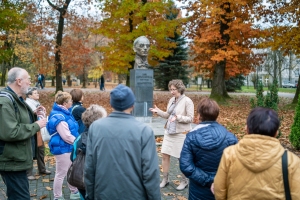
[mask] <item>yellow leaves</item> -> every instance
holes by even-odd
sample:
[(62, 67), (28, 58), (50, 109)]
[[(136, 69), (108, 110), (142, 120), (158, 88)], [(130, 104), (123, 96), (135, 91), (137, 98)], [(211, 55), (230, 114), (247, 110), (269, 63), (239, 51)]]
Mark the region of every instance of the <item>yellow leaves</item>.
[(42, 195), (42, 197), (41, 195), (39, 199), (41, 200), (47, 198), (47, 195)]
[(42, 183), (43, 182), (49, 183), (51, 181), (48, 179), (42, 179)]
[(52, 188), (48, 186), (44, 188), (46, 188), (46, 190), (51, 191), (52, 189)]

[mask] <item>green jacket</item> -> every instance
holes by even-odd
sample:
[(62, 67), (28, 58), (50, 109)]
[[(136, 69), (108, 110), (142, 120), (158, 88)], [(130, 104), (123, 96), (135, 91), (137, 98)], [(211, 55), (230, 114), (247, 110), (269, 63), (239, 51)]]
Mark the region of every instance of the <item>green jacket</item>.
[(26, 103), (21, 101), (17, 95), (13, 92), (7, 89), (1, 89), (0, 91), (4, 91), (11, 94), (15, 103), (15, 107), (11, 100), (7, 97), (0, 96), (0, 171), (21, 171), (26, 170), (32, 167), (32, 161), (33, 153), (32, 155), (31, 137), (35, 135), (40, 129), (39, 125), (36, 123), (31, 123), (30, 116), (36, 122), (36, 117), (30, 108)]

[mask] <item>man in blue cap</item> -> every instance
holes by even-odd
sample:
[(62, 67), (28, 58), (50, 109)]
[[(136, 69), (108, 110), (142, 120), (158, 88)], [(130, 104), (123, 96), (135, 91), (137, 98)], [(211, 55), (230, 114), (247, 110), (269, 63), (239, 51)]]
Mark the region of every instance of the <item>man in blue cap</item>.
[(155, 139), (153, 131), (150, 127), (138, 121), (130, 114), (134, 107), (135, 97), (132, 91), (129, 87), (120, 84), (110, 92), (110, 103), (114, 110), (107, 118), (103, 118), (94, 122), (89, 128), (87, 144), (84, 176), (85, 180), (86, 194), (86, 199), (121, 199), (125, 200), (137, 199), (141, 200), (146, 199), (161, 199), (159, 183), (160, 181)]

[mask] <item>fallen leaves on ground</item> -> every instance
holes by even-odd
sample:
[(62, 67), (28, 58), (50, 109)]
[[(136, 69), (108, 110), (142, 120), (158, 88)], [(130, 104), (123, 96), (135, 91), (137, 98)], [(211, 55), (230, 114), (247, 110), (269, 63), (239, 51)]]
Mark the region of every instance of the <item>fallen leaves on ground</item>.
[(46, 190), (51, 191), (52, 189), (52, 188), (48, 186), (47, 185)]
[(41, 195), (39, 199), (41, 200), (47, 198), (47, 195), (42, 195), (42, 197)]
[(175, 199), (180, 200), (187, 200), (187, 198), (183, 196), (177, 196), (177, 198)]
[(175, 196), (175, 193), (169, 193), (171, 192), (167, 193), (162, 193), (166, 196)]
[(173, 180), (172, 182), (176, 185), (178, 186), (180, 184), (180, 180)]

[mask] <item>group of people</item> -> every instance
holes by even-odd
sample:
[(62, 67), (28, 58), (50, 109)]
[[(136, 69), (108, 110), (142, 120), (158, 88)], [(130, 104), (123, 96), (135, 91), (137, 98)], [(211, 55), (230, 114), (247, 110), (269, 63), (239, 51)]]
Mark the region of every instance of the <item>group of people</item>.
[[(21, 68), (14, 67), (8, 73), (7, 87), (0, 91), (0, 125), (1, 129), (0, 140), (0, 173), (7, 188), (7, 199), (30, 199), (28, 178), (32, 169), (32, 161), (35, 151), (38, 158), (43, 146), (35, 146), (39, 130), (46, 126), (51, 136), (49, 147), (56, 160), (56, 168), (53, 189), (54, 199), (64, 199), (62, 192), (62, 184), (69, 168), (79, 152), (83, 152), (85, 156), (84, 177), (85, 189), (78, 189), (68, 183), (71, 193), (69, 199), (161, 199), (160, 189), (167, 186), (169, 182), (170, 156), (179, 159), (180, 169), (182, 173), (180, 183), (176, 190), (182, 190), (189, 186), (189, 199), (285, 199), (286, 191), (284, 184), (281, 164), (282, 156), (286, 154), (284, 149), (276, 138), (280, 122), (276, 112), (267, 108), (256, 108), (251, 111), (246, 122), (246, 135), (238, 142), (237, 138), (224, 127), (217, 122), (220, 108), (216, 102), (208, 98), (203, 98), (199, 101), (196, 111), (198, 115), (199, 123), (193, 130), (191, 124), (194, 120), (194, 102), (184, 94), (185, 87), (181, 80), (173, 80), (169, 82), (169, 89), (173, 97), (169, 101), (166, 112), (155, 106), (149, 110), (166, 119), (164, 138), (161, 150), (163, 175), (161, 183), (156, 148), (156, 143), (153, 131), (149, 126), (135, 119), (131, 114), (134, 107), (135, 97), (131, 89), (121, 84), (114, 88), (110, 93), (110, 104), (114, 111), (108, 115), (103, 107), (94, 104), (85, 109), (82, 104), (84, 98), (83, 93), (80, 89), (75, 89), (70, 92), (58, 92), (47, 122), (45, 118), (46, 111), (38, 102), (36, 90), (30, 89), (30, 77), (27, 71)], [(300, 159), (294, 154), (287, 152), (288, 164), (288, 177), (289, 189), (292, 199), (300, 199), (300, 192), (298, 184), (300, 180)], [(42, 161), (39, 173), (44, 174), (48, 173)], [(22, 99), (27, 94), (27, 100)]]

